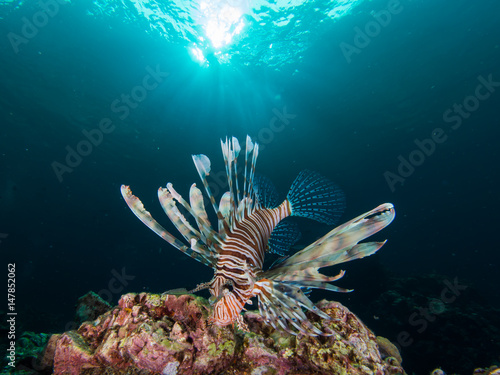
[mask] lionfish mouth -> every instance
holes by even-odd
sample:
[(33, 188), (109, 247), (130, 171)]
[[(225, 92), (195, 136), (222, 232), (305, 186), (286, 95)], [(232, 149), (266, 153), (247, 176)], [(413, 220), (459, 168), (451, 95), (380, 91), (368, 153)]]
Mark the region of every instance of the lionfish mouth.
[(373, 220), (381, 222), (386, 223), (387, 226), (395, 217), (395, 210), (393, 204), (389, 203), (385, 203), (365, 214), (364, 219), (367, 220)]

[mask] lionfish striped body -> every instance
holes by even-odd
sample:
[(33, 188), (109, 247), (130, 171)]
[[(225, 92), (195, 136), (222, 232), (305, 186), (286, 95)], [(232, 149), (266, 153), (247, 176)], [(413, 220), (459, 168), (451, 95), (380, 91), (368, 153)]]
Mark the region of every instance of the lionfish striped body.
[[(214, 230), (208, 218), (201, 191), (193, 184), (190, 190), (189, 203), (182, 198), (169, 183), (158, 191), (159, 200), (166, 214), (189, 244), (189, 246), (176, 238), (154, 220), (138, 198), (133, 195), (128, 186), (121, 186), (122, 194), (129, 207), (140, 220), (161, 237), (175, 247), (199, 261), (213, 268), (215, 273), (212, 280), (195, 288), (191, 293), (208, 288), (212, 296), (213, 310), (210, 321), (219, 326), (237, 323), (240, 328), (246, 329), (241, 312), (246, 304), (251, 304), (251, 298), (257, 297), (260, 312), (273, 327), (283, 329), (293, 334), (322, 335), (331, 334), (320, 330), (307, 319), (304, 312), (309, 310), (326, 319), (330, 319), (328, 315), (317, 309), (304, 293), (312, 288), (343, 292), (350, 291), (329, 284), (343, 276), (344, 270), (339, 275), (331, 277), (319, 273), (317, 269), (372, 255), (386, 242), (357, 243), (386, 227), (394, 218), (395, 212), (391, 203), (384, 204), (336, 228), (312, 244), (267, 270), (263, 270), (265, 255), (270, 252), (282, 255), (299, 239), (299, 233), (295, 224), (284, 219), (290, 216), (307, 217), (323, 223), (332, 224), (339, 218), (345, 207), (344, 196), (340, 189), (330, 181), (314, 172), (302, 171), (292, 185), (286, 199), (280, 204), (273, 185), (266, 179), (255, 175), (255, 166), (258, 154), (258, 146), (247, 135), (242, 182), (238, 176), (238, 157), (241, 149), (236, 137), (221, 143), (226, 169), (229, 191), (222, 196), (219, 206), (216, 202), (207, 179), (210, 173), (210, 160), (204, 155), (194, 155), (193, 159), (211, 204), (218, 218), (218, 229)], [(176, 205), (181, 205), (194, 220), (188, 221)]]
[(225, 325), (237, 321), (242, 325), (239, 315), (245, 304), (259, 292), (255, 287), (255, 279), (263, 267), (265, 252), (271, 234), (276, 226), (281, 220), (290, 215), (290, 210), (287, 204), (282, 204), (278, 208), (272, 209), (263, 208), (257, 209), (251, 214), (236, 222), (222, 245), (216, 266), (216, 271), (214, 280), (211, 284), (210, 290), (212, 295), (217, 296), (223, 285), (230, 279), (232, 291), (225, 294), (215, 305), (213, 321), (220, 325)]

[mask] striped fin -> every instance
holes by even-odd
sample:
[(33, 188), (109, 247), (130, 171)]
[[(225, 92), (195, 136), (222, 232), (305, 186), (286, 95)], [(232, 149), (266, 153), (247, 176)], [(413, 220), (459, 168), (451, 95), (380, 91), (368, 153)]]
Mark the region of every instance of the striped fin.
[(348, 292), (352, 290), (340, 288), (329, 283), (339, 279), (344, 275), (344, 271), (333, 277), (324, 275), (318, 272), (319, 268), (330, 266), (371, 255), (379, 249), (385, 242), (371, 242), (358, 244), (358, 242), (386, 227), (395, 218), (395, 212), (392, 204), (384, 204), (336, 228), (326, 235), (303, 250), (286, 259), (273, 268), (260, 274), (260, 280), (255, 283), (255, 288), (259, 289), (259, 308), (262, 314), (272, 326), (294, 334), (300, 333), (313, 336), (320, 335), (331, 335), (312, 325), (307, 319), (301, 309), (310, 310), (322, 318), (331, 319), (328, 315), (320, 311), (303, 293), (302, 289), (316, 288), (338, 292)]
[(232, 227), (234, 219), (234, 214), (236, 211), (236, 204), (234, 200), (235, 195), (234, 191), (233, 180), (233, 166), (235, 158), (235, 153), (232, 147), (232, 142), (226, 138), (226, 142), (221, 141), (221, 145), (226, 172), (229, 189), (229, 208), (230, 206), (229, 215), (227, 218), (229, 222), (229, 226)]
[(248, 188), (249, 183), (248, 178), (249, 178), (248, 165), (248, 161), (251, 156), (251, 154), (253, 151), (254, 145), (249, 136), (247, 134), (246, 143), (245, 159), (244, 174), (244, 183), (243, 196), (244, 198), (249, 196), (248, 192), (249, 186)]
[(237, 139), (233, 137), (230, 139), (226, 138), (225, 141), (221, 140), (221, 145), (225, 166), (229, 191), (221, 202), (228, 203), (229, 208), (225, 207), (223, 216), (227, 219), (230, 228), (233, 228), (235, 222), (243, 219), (245, 215), (249, 215), (258, 207), (258, 200), (255, 193), (254, 184), (255, 167), (259, 149), (258, 144), (254, 144), (248, 135), (246, 140), (245, 161), (245, 165), (243, 173), (243, 192), (241, 192), (238, 171), (238, 158), (241, 151), (241, 147)]
[(193, 211), (194, 215), (193, 215), (197, 223), (198, 227), (201, 232), (205, 242), (209, 241), (221, 243), (221, 240), (219, 234), (213, 230), (207, 214), (205, 208), (203, 200), (203, 196), (200, 190), (196, 186), (196, 184), (193, 184), (190, 189), (190, 204)]
[(177, 229), (189, 243), (192, 238), (200, 238), (201, 234), (188, 222), (184, 216), (177, 207), (173, 196), (169, 190), (163, 188), (159, 188), (158, 193), (158, 197), (161, 205), (164, 211)]
[(265, 279), (257, 282), (255, 286), (260, 292), (258, 295), (259, 312), (263, 315), (267, 322), (277, 329), (282, 329), (292, 334), (296, 335), (300, 333), (311, 336), (323, 335), (327, 336), (332, 334), (321, 331), (311, 323), (307, 318), (303, 310), (308, 310), (313, 312), (324, 319), (331, 319), (328, 315), (320, 310), (305, 296), (300, 287)]
[(392, 204), (388, 203), (381, 205), (370, 211), (334, 229), (326, 235), (284, 261), (275, 269), (267, 271), (275, 275), (288, 272), (306, 269), (312, 267), (326, 267), (371, 255), (377, 251), (385, 242), (373, 242), (358, 244), (358, 242), (376, 233), (384, 228), (391, 223), (395, 216), (395, 211)]
[(262, 273), (261, 277), (305, 288), (311, 288), (324, 289), (339, 292), (349, 292), (350, 290), (337, 287), (328, 283), (336, 280), (343, 276), (343, 272), (339, 275), (332, 278), (319, 273), (317, 269), (362, 258), (373, 254), (381, 248), (385, 242), (370, 242), (357, 244), (358, 242), (381, 230), (391, 223), (395, 216), (393, 204), (386, 203), (336, 228), (317, 241), (280, 263), (275, 267)]
[(287, 196), (289, 202), (292, 210), (292, 216), (296, 216), (308, 218), (331, 225), (337, 222), (345, 209), (345, 196), (341, 189), (332, 182), (318, 173), (310, 170), (303, 170), (294, 181)]
[(280, 203), (276, 187), (269, 178), (261, 175), (255, 175), (253, 186), (258, 200), (261, 207), (269, 208), (273, 208), (278, 207)]
[(269, 239), (268, 244), (268, 252), (282, 256), (284, 256), (295, 243), (300, 239), (301, 235), (300, 231), (296, 222), (284, 219), (275, 227)]
[(135, 196), (132, 193), (129, 186), (123, 185), (121, 187), (121, 193), (128, 206), (137, 217), (148, 227), (164, 240), (184, 253), (206, 265), (212, 267), (216, 264), (217, 259), (209, 252), (198, 252), (188, 247), (163, 228), (151, 215), (144, 207), (141, 201)]
[(193, 161), (200, 177), (204, 186), (206, 193), (210, 200), (214, 210), (218, 218), (219, 222), (219, 232), (226, 234), (229, 230), (227, 224), (218, 208), (215, 198), (210, 188), (207, 180), (207, 176), (209, 175), (211, 170), (211, 166), (209, 158), (202, 154), (197, 155), (192, 155)]
[[(256, 161), (258, 156), (259, 146), (256, 142), (253, 147), (252, 159), (250, 167), (250, 172), (248, 189), (249, 189), (248, 193), (248, 197), (249, 197), (251, 201), (255, 195), (254, 187), (253, 186), (253, 182), (255, 173)], [(247, 207), (247, 214), (251, 214), (251, 211), (252, 213), (254, 207), (259, 208), (260, 207), (258, 203), (258, 200), (257, 202), (253, 201), (254, 202), (250, 201), (253, 203), (252, 205)]]
[(239, 144), (238, 140), (236, 137), (232, 137), (233, 150), (234, 154), (234, 172), (236, 187), (236, 206), (238, 206), (241, 200), (238, 175), (238, 166), (237, 162), (241, 148)]
[(305, 270), (292, 272), (288, 273), (283, 277), (278, 276), (273, 278), (273, 281), (279, 281), (291, 285), (295, 285), (301, 288), (313, 288), (345, 293), (352, 292), (352, 289), (345, 289), (328, 283), (338, 280), (344, 276), (345, 272), (343, 270), (337, 275), (332, 277), (324, 275), (318, 272), (318, 268), (310, 268)]
[(221, 198), (219, 206), (220, 206), (220, 210), (222, 215), (228, 224), (229, 222), (229, 216), (231, 208), (230, 203), (230, 192), (225, 192)]

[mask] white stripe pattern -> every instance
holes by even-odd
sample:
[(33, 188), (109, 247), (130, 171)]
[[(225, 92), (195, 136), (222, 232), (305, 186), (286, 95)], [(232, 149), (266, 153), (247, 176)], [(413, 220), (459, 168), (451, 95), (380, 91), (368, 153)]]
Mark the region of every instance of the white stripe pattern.
[(273, 209), (258, 207), (249, 215), (240, 220), (235, 221), (230, 231), (223, 242), (216, 267), (215, 277), (209, 290), (215, 297), (221, 297), (215, 306), (212, 320), (217, 325), (226, 325), (235, 321), (249, 299), (256, 296), (260, 291), (254, 287), (256, 277), (262, 270), (267, 244), (271, 234), (277, 224), (291, 213), (290, 207), (286, 199), (281, 205)]

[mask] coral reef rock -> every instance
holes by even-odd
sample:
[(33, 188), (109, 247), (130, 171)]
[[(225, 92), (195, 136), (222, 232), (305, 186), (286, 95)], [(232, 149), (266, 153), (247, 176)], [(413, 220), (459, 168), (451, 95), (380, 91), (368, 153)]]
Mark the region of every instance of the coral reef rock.
[(399, 362), (386, 355), (384, 360), (379, 350), (376, 336), (347, 308), (336, 302), (321, 301), (317, 306), (334, 319), (328, 321), (320, 319), (314, 314), (308, 316), (314, 324), (326, 331), (335, 331), (335, 335), (316, 337), (295, 336), (274, 329), (265, 323), (263, 317), (255, 312), (246, 312), (245, 319), (251, 332), (235, 331), (232, 326), (220, 327), (208, 324), (209, 306), (205, 299), (191, 295), (159, 295), (143, 293), (123, 295), (117, 306), (91, 322), (85, 322), (75, 331), (66, 332), (49, 341), (55, 346), (53, 361), (54, 374), (161, 374), (165, 375), (184, 374), (276, 374), (333, 374), (366, 375), (405, 374)]
[(89, 292), (78, 299), (75, 319), (79, 323), (90, 320), (94, 320), (99, 316), (110, 310), (112, 307), (109, 303), (104, 300), (97, 294), (93, 292)]

